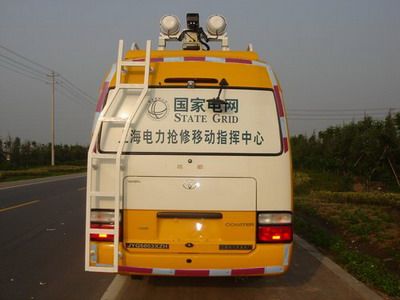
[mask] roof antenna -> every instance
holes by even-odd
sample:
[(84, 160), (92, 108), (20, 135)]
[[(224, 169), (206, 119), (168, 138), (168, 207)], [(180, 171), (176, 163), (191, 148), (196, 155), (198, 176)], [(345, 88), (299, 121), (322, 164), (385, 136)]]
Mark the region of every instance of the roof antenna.
[(226, 104), (226, 101), (221, 99), (220, 97), (222, 90), (228, 86), (229, 84), (225, 78), (224, 78), (219, 82), (220, 88), (218, 94), (216, 98), (208, 99), (207, 101), (209, 104), (209, 108), (213, 108), (213, 109)]

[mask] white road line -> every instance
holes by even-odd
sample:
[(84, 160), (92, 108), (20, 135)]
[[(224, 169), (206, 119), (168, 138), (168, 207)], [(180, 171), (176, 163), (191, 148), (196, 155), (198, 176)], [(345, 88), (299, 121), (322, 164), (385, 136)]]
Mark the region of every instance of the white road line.
[[(87, 176), (86, 175), (86, 173), (82, 174), (81, 172), (80, 174), (66, 175), (57, 176), (45, 178), (36, 179), (18, 182), (6, 183), (1, 184), (0, 186), (0, 191), (15, 188), (23, 187), (40, 184), (45, 183), (61, 181), (66, 180), (74, 179)], [(3, 186), (2, 188), (1, 186), (2, 184)]]
[(295, 234), (294, 239), (295, 243), (304, 249), (321, 263), (345, 282), (360, 295), (364, 298), (370, 300), (383, 300), (384, 298), (380, 296), (375, 292), (369, 288), (364, 284), (355, 278), (342, 268), (327, 257), (323, 255), (313, 246), (301, 238)]
[(125, 284), (129, 281), (130, 277), (125, 275), (116, 275), (114, 279), (109, 286), (101, 298), (101, 300), (112, 300), (116, 299), (118, 295), (123, 288)]

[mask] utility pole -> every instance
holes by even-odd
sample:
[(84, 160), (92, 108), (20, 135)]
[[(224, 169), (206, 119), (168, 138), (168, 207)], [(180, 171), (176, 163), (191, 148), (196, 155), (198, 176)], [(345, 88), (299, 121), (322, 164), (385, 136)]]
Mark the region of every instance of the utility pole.
[(51, 142), (51, 166), (54, 166), (55, 164), (55, 86), (56, 82), (55, 77), (57, 76), (55, 72), (53, 70), (51, 73), (47, 75), (47, 76), (51, 78), (52, 82), (52, 106), (51, 125), (51, 133), (52, 137)]

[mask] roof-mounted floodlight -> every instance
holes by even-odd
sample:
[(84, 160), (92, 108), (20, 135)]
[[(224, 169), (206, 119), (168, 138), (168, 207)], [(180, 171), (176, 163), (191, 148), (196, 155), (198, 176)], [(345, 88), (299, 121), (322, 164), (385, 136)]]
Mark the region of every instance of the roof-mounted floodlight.
[(225, 33), (227, 24), (226, 21), (225, 17), (224, 17), (221, 15), (213, 15), (209, 17), (207, 23), (207, 30), (210, 35), (219, 36), (223, 35)]
[(172, 15), (164, 15), (160, 20), (160, 29), (162, 33), (169, 36), (178, 34), (180, 29), (180, 24), (179, 20), (176, 16)]
[(164, 15), (160, 20), (160, 33), (158, 41), (158, 50), (165, 50), (167, 42), (175, 41), (182, 42), (183, 49), (190, 50), (209, 50), (210, 48), (208, 44), (210, 42), (217, 42), (221, 43), (221, 50), (225, 51), (229, 50), (228, 36), (226, 30), (227, 23), (225, 17), (221, 15), (213, 15), (208, 18), (207, 27), (207, 33), (203, 31), (202, 27), (200, 27), (199, 13), (188, 13), (186, 16), (187, 28), (180, 32), (180, 23), (178, 18), (173, 15)]

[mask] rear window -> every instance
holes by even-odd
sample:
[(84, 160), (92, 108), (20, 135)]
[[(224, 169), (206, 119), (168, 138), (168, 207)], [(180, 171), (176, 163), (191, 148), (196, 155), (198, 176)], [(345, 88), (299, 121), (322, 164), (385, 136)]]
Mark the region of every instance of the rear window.
[[(281, 142), (279, 122), (273, 92), (268, 90), (224, 89), (221, 94), (221, 99), (225, 99), (225, 103), (209, 102), (208, 99), (215, 98), (218, 94), (218, 89), (190, 89), (186, 88), (178, 89), (155, 88), (150, 90), (145, 101), (137, 115), (135, 123), (131, 124), (131, 128), (125, 141), (124, 153), (156, 154), (177, 154), (181, 153), (202, 154), (260, 155), (276, 155), (281, 153)], [(115, 152), (117, 148), (124, 123), (107, 122), (102, 125), (100, 144), (100, 151), (105, 152)], [(127, 90), (120, 90), (107, 117), (112, 117), (120, 119), (127, 118), (138, 97), (137, 93)]]

